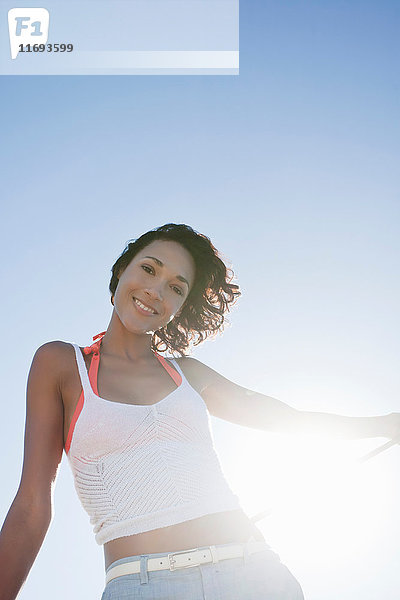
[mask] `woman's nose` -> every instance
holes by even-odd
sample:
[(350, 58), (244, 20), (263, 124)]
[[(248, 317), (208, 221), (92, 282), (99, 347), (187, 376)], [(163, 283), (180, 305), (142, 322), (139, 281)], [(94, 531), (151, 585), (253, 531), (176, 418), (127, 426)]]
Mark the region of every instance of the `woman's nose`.
[(153, 288), (145, 290), (145, 292), (150, 298), (157, 299), (161, 301), (163, 300), (162, 290), (158, 287), (153, 287)]

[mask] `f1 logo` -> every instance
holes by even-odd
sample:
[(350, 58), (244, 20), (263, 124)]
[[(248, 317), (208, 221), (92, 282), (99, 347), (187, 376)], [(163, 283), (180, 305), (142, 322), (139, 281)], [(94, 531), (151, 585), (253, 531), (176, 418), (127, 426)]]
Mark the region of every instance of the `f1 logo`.
[(49, 19), (49, 13), (47, 9), (43, 8), (13, 8), (8, 11), (8, 19), (10, 46), (12, 59), (16, 58), (18, 54), (20, 45), (35, 44), (36, 43), (46, 44), (48, 39)]

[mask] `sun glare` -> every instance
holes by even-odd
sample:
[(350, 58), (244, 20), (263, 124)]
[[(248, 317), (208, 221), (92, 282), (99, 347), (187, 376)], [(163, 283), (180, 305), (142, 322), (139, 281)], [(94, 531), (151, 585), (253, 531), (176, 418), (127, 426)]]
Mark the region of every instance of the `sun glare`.
[[(385, 473), (379, 461), (373, 459), (361, 465), (357, 460), (364, 452), (357, 441), (330, 440), (317, 436), (288, 436), (275, 434), (266, 439), (248, 433), (249, 437), (245, 459), (242, 464), (237, 464), (240, 492), (244, 499), (251, 489), (254, 498), (247, 497), (249, 505), (256, 506), (258, 510), (249, 510), (250, 517), (266, 508), (271, 513), (255, 523), (271, 545), (275, 546), (281, 557), (289, 554), (293, 556), (298, 552), (305, 557), (316, 554), (318, 547), (324, 547), (324, 561), (335, 561), (339, 555), (342, 560), (357, 551), (361, 545), (373, 543), (374, 536), (382, 523), (388, 493), (385, 482)], [(248, 461), (249, 453), (257, 459)], [(326, 555), (327, 546), (331, 555)]]

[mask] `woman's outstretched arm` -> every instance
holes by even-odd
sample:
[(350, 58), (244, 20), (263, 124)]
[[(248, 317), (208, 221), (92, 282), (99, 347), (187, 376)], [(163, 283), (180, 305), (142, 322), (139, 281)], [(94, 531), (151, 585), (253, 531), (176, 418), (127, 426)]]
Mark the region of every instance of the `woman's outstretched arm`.
[(241, 386), (226, 378), (203, 363), (193, 358), (183, 358), (180, 363), (193, 387), (200, 393), (212, 415), (237, 424), (261, 430), (281, 433), (304, 434), (317, 434), (339, 439), (355, 439), (360, 438), (383, 437), (400, 441), (400, 412), (368, 417), (356, 417), (320, 412), (314, 412), (299, 410), (277, 399)]

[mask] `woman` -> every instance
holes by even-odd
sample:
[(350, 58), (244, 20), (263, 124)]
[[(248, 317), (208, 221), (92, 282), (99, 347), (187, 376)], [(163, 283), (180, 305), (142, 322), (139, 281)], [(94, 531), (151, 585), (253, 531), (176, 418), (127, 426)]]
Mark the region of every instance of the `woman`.
[[(77, 493), (90, 518), (97, 543), (104, 546), (106, 584), (101, 600), (127, 599), (178, 600), (303, 600), (300, 584), (265, 541), (260, 532), (244, 512), (225, 479), (213, 445), (208, 414), (253, 428), (285, 432), (320, 431), (346, 438), (383, 436), (393, 439), (400, 433), (400, 414), (394, 413), (378, 417), (357, 418), (299, 411), (275, 399), (241, 387), (185, 353), (191, 344), (196, 345), (223, 328), (224, 316), (240, 293), (210, 240), (187, 225), (170, 223), (148, 232), (129, 244), (113, 266), (109, 289), (114, 307), (108, 329), (95, 337), (93, 345), (85, 347), (58, 341), (46, 343), (36, 351), (28, 378), (27, 409), (24, 464), (20, 487), (0, 535), (0, 564), (5, 566), (0, 582), (4, 600), (14, 599), (26, 578), (52, 518), (51, 494), (64, 447), (72, 470)], [(166, 350), (179, 357), (168, 360), (158, 352)]]

